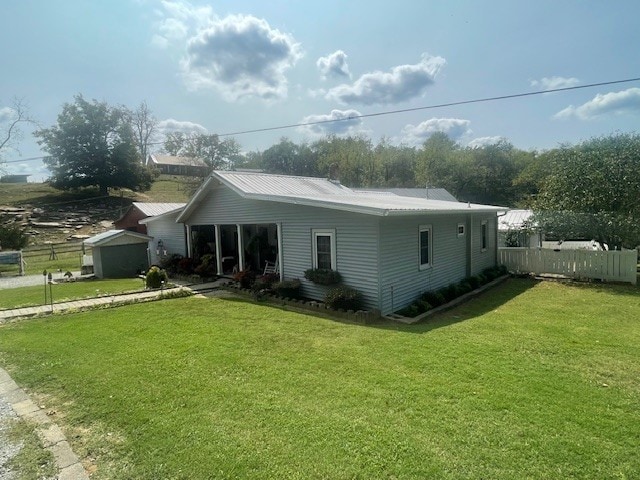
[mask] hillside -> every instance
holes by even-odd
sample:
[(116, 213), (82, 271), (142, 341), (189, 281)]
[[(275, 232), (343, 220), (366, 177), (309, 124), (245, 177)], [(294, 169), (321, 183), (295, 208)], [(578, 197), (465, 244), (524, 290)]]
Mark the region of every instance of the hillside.
[(147, 192), (135, 192), (125, 189), (110, 192), (109, 197), (100, 196), (97, 189), (84, 189), (74, 192), (66, 192), (52, 188), (49, 184), (41, 183), (13, 184), (0, 184), (0, 224), (18, 223), (25, 226), (30, 237), (30, 246), (79, 240), (112, 228), (113, 221), (120, 217), (133, 201), (152, 202), (184, 202), (188, 201), (189, 182), (183, 178), (175, 176), (160, 176)]

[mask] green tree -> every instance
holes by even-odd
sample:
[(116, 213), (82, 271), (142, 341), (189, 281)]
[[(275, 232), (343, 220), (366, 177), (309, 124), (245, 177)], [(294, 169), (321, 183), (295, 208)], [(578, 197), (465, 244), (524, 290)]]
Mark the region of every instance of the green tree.
[(88, 101), (78, 94), (72, 103), (64, 104), (62, 112), (58, 115), (57, 124), (50, 128), (37, 130), (34, 135), (39, 138), (38, 142), (49, 155), (44, 162), (52, 173), (51, 183), (55, 188), (68, 189), (90, 186), (98, 186), (102, 195), (106, 195), (109, 188), (147, 189), (153, 180), (151, 172), (141, 165), (136, 147), (128, 113), (125, 108), (112, 107), (104, 102)]
[(172, 132), (167, 134), (164, 143), (164, 149), (168, 154), (187, 157), (204, 161), (212, 170), (225, 170), (232, 169), (236, 161), (241, 160), (240, 153), (241, 147), (237, 141), (232, 138), (228, 138), (221, 141), (217, 134), (186, 134), (182, 132)]
[(575, 146), (564, 145), (547, 153), (550, 171), (534, 206), (536, 219), (543, 229), (562, 238), (592, 238), (602, 245), (607, 244), (610, 249), (633, 248), (640, 245), (640, 135), (634, 134), (616, 134), (593, 138)]

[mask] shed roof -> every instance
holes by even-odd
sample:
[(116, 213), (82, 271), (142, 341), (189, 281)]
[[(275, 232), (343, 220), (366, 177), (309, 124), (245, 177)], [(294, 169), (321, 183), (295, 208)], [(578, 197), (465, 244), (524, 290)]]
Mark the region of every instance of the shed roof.
[(139, 220), (139, 224), (147, 224), (167, 217), (171, 215), (175, 215), (180, 213), (184, 208), (186, 204), (179, 204), (180, 206), (174, 209), (170, 210), (158, 215), (152, 216)]
[(110, 230), (96, 235), (85, 240), (83, 243), (91, 247), (97, 247), (107, 245), (117, 239), (128, 236), (131, 241), (130, 243), (146, 243), (153, 238), (152, 237), (139, 233), (126, 230)]
[(137, 202), (133, 202), (132, 205), (139, 209), (141, 212), (149, 217), (160, 215), (184, 207), (187, 203), (157, 203)]
[(318, 178), (246, 172), (213, 171), (191, 199), (176, 221), (184, 221), (205, 197), (210, 187), (218, 182), (227, 186), (244, 198), (310, 206), (381, 216), (456, 213), (485, 212), (490, 213), (509, 210), (505, 207), (397, 196), (388, 192), (357, 192), (334, 181)]

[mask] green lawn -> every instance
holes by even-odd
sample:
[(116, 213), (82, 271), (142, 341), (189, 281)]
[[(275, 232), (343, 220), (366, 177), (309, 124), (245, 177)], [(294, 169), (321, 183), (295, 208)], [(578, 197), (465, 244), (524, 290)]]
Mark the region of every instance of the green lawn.
[[(142, 290), (144, 286), (140, 279), (110, 279), (106, 280), (86, 280), (75, 282), (52, 284), (51, 289), (47, 285), (47, 303), (50, 302), (50, 295), (52, 292), (54, 303), (104, 295), (116, 294), (131, 291)], [(45, 303), (44, 280), (42, 285), (37, 286), (0, 290), (0, 309), (4, 309), (27, 306), (41, 305)], [(55, 273), (57, 279), (59, 277), (59, 273)]]
[(635, 478), (640, 470), (640, 298), (638, 288), (542, 283), (513, 279), (467, 304), (418, 325), (352, 325), (241, 301), (194, 297), (20, 322), (0, 327), (0, 363), (48, 409), (56, 409), (55, 420), (66, 425), (68, 436), (79, 455), (95, 460), (97, 479), (321, 478), (334, 479), (461, 479)]

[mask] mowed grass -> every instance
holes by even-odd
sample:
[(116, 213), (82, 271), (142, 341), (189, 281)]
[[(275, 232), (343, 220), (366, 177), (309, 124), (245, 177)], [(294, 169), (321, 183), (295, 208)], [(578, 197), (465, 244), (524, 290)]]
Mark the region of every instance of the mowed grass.
[[(134, 291), (143, 290), (144, 286), (140, 279), (109, 279), (105, 280), (87, 280), (49, 285), (46, 286), (47, 303), (50, 303), (52, 293), (54, 303), (106, 295), (110, 295)], [(45, 289), (43, 276), (43, 285), (0, 290), (0, 309), (6, 309), (26, 306), (45, 305)], [(60, 276), (56, 272), (56, 277)]]
[(28, 321), (0, 326), (0, 361), (21, 385), (38, 395), (39, 403), (58, 412), (54, 419), (65, 425), (76, 452), (95, 462), (98, 479), (323, 478), (473, 479), (636, 478), (640, 468), (640, 299), (637, 288), (543, 283), (513, 279), (481, 297), (421, 325), (352, 325), (241, 301), (189, 298)]

